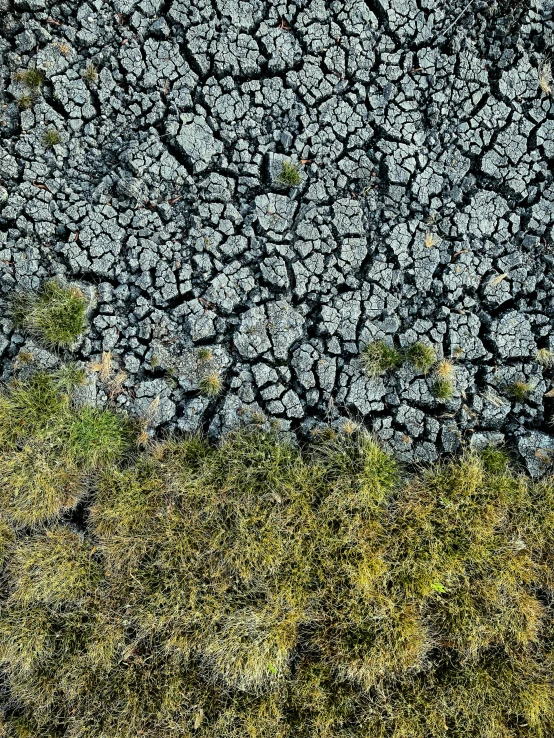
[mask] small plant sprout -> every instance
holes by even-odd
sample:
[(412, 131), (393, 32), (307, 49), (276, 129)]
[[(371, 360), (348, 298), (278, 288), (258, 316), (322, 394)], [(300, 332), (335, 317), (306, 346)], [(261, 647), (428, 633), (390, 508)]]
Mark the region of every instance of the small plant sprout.
[(507, 383), (504, 388), (506, 395), (516, 401), (523, 402), (530, 396), (534, 389), (534, 385), (530, 383), (520, 380), (509, 383)]
[(17, 362), (21, 365), (27, 365), (31, 363), (34, 359), (33, 355), (30, 351), (21, 350), (17, 357)]
[(540, 64), (538, 68), (538, 75), (539, 85), (543, 93), (547, 95), (551, 95), (551, 89), (552, 75), (551, 64), (549, 59), (544, 59)]
[(90, 83), (96, 83), (98, 79), (98, 72), (96, 68), (93, 64), (88, 64), (82, 73), (85, 80)]
[(427, 344), (421, 342), (417, 342), (408, 347), (406, 351), (406, 357), (416, 369), (422, 372), (427, 373), (437, 360), (437, 356), (433, 347)]
[(554, 365), (554, 353), (549, 350), (545, 348), (537, 350), (536, 358), (536, 362), (541, 366), (545, 368), (552, 368)]
[(51, 148), (60, 143), (61, 139), (59, 132), (55, 129), (51, 128), (44, 133), (42, 139), (43, 143), (46, 148)]
[(201, 378), (199, 382), (199, 390), (205, 395), (209, 397), (214, 397), (220, 394), (222, 390), (222, 380), (219, 372), (214, 372)]
[(432, 393), (436, 399), (442, 402), (446, 402), (452, 398), (454, 393), (454, 386), (452, 381), (447, 379), (443, 379), (437, 376), (432, 386)]
[(297, 166), (293, 163), (288, 161), (284, 161), (281, 172), (277, 178), (278, 182), (289, 187), (297, 187), (300, 183), (302, 178)]
[(16, 295), (13, 304), (13, 315), (15, 323), (36, 336), (47, 344), (56, 347), (69, 346), (84, 331), (87, 302), (81, 290), (76, 287), (65, 286), (55, 280), (49, 280), (35, 293), (22, 292)]
[(203, 362), (208, 362), (212, 360), (213, 356), (211, 349), (204, 347), (199, 348), (197, 355), (198, 361)]
[(402, 363), (402, 357), (399, 351), (381, 340), (369, 344), (365, 347), (362, 353), (362, 357), (367, 375), (373, 378), (380, 376), (391, 370), (398, 368)]

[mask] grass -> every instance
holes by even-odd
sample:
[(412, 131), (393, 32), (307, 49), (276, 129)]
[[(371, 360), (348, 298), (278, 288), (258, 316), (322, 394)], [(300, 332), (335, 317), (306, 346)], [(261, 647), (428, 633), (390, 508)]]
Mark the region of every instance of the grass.
[(406, 351), (406, 357), (415, 368), (423, 373), (427, 373), (435, 363), (437, 360), (437, 356), (435, 350), (429, 345), (421, 342), (417, 342), (408, 347)]
[(528, 399), (534, 390), (534, 385), (524, 381), (515, 381), (505, 385), (504, 390), (508, 397), (509, 397), (516, 401), (522, 402)]
[(45, 76), (43, 72), (33, 67), (31, 67), (26, 70), (17, 73), (15, 76), (16, 81), (22, 82), (27, 89), (34, 93), (38, 92), (44, 81)]
[[(0, 594), (0, 660), (4, 710), (0, 723), (6, 736), (36, 738), (44, 736), (134, 737), (267, 738), (546, 738), (554, 734), (554, 611), (554, 478), (533, 482), (513, 469), (503, 447), (473, 452), (411, 472), (399, 468), (371, 436), (352, 423), (321, 435), (303, 450), (259, 429), (230, 433), (215, 447), (197, 435), (151, 442), (143, 453), (133, 449), (133, 429), (121, 414), (75, 407), (70, 395), (77, 373), (67, 371), (12, 384), (0, 396), (0, 547), (4, 583)], [(29, 493), (39, 478), (49, 482), (48, 493)]]
[(77, 287), (67, 287), (55, 280), (50, 280), (42, 285), (38, 292), (21, 292), (16, 295), (13, 302), (13, 315), (15, 323), (21, 328), (36, 336), (46, 344), (53, 347), (66, 347), (71, 345), (80, 334), (84, 331), (86, 323), (85, 319), (87, 303), (83, 294)]
[(221, 393), (223, 386), (221, 375), (217, 372), (213, 372), (200, 378), (198, 385), (201, 393), (209, 397), (216, 397)]
[(199, 362), (206, 362), (211, 361), (213, 357), (213, 353), (211, 349), (203, 347), (204, 348), (199, 348), (197, 354), (197, 358)]
[(42, 138), (43, 143), (46, 148), (51, 148), (60, 143), (61, 139), (59, 132), (55, 129), (52, 128), (45, 132)]
[(434, 397), (440, 401), (445, 402), (451, 399), (454, 394), (454, 385), (452, 380), (438, 376), (433, 383), (431, 390)]
[(549, 350), (544, 348), (538, 350), (535, 359), (537, 363), (545, 368), (552, 368), (554, 365), (554, 353)]
[(381, 376), (387, 372), (397, 368), (404, 362), (401, 354), (398, 350), (381, 340), (369, 344), (365, 347), (362, 353), (362, 358), (367, 375), (373, 378)]
[(83, 78), (90, 83), (96, 83), (98, 80), (98, 72), (96, 68), (93, 64), (88, 64), (86, 68), (83, 71)]
[(302, 177), (297, 166), (293, 163), (285, 160), (283, 163), (282, 169), (277, 178), (278, 182), (289, 187), (298, 187), (302, 180)]

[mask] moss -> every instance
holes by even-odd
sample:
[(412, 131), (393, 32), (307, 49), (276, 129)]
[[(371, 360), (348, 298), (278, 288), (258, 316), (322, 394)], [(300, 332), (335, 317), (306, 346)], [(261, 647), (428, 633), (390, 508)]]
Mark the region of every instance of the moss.
[(406, 357), (413, 365), (418, 370), (427, 373), (436, 362), (437, 358), (435, 350), (430, 346), (421, 342), (417, 342), (408, 347), (406, 351)]
[(285, 160), (283, 163), (282, 169), (277, 179), (278, 182), (289, 187), (298, 187), (302, 180), (302, 178), (297, 166), (292, 162)]
[(77, 287), (66, 287), (54, 280), (45, 283), (36, 293), (22, 292), (18, 293), (13, 302), (13, 314), (16, 324), (43, 340), (46, 344), (56, 347), (69, 346), (85, 329), (86, 300), (82, 292)]
[(362, 353), (362, 359), (368, 376), (373, 377), (381, 376), (387, 372), (397, 368), (402, 364), (402, 355), (394, 347), (389, 345), (383, 341), (379, 341), (369, 344), (365, 347)]

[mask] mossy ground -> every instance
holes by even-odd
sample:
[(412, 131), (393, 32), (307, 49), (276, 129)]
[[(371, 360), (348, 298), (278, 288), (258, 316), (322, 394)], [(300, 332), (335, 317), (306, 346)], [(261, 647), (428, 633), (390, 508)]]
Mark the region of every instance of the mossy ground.
[(512, 470), (503, 449), (470, 454), (409, 475), (368, 436), (357, 429), (327, 434), (310, 448), (299, 449), (257, 429), (230, 434), (216, 447), (197, 436), (162, 441), (139, 453), (133, 443), (133, 427), (119, 414), (74, 407), (67, 373), (14, 384), (0, 396), (0, 559), (4, 568), (0, 625), (0, 658), (5, 681), (3, 735), (120, 738), (181, 736), (207, 738), (543, 738), (554, 735), (554, 480), (534, 483)]

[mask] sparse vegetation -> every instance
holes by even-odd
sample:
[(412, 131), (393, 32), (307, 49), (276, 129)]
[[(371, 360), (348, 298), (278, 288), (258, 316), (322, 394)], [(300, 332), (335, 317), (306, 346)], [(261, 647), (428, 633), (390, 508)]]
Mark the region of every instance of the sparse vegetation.
[(208, 397), (215, 397), (221, 393), (223, 384), (221, 376), (219, 372), (214, 372), (202, 377), (198, 383), (200, 391)]
[(297, 166), (293, 163), (285, 160), (283, 163), (282, 169), (277, 179), (278, 182), (289, 187), (296, 187), (301, 183), (302, 178)]
[(96, 68), (93, 64), (88, 64), (86, 68), (84, 69), (83, 74), (84, 79), (90, 83), (96, 83), (98, 80), (98, 72)]
[[(3, 677), (2, 729), (9, 738), (71, 735), (165, 738), (169, 735), (206, 738), (374, 738), (546, 738), (554, 733), (553, 675), (554, 613), (549, 605), (554, 587), (554, 479), (534, 483), (513, 471), (503, 448), (490, 448), (408, 475), (356, 424), (322, 435), (304, 452), (259, 429), (230, 434), (215, 448), (197, 436), (149, 444), (147, 452), (130, 451), (129, 427), (121, 416), (85, 415), (72, 405), (65, 378), (40, 374), (25, 384), (15, 383), (0, 396), (0, 561), (5, 569), (0, 612), (0, 660)], [(126, 443), (113, 446), (113, 417), (118, 417)], [(88, 451), (106, 433), (111, 454)], [(94, 425), (98, 433), (74, 431)]]
[(539, 65), (538, 70), (538, 75), (539, 85), (543, 93), (550, 96), (551, 92), (552, 72), (550, 60), (545, 58)]
[(432, 393), (437, 400), (445, 402), (451, 399), (454, 393), (454, 385), (452, 380), (437, 376), (432, 386)]
[(533, 384), (520, 380), (505, 384), (504, 389), (507, 396), (517, 401), (522, 402), (529, 398), (534, 388)]
[(55, 129), (48, 129), (44, 134), (42, 138), (43, 143), (46, 148), (51, 148), (56, 145), (60, 144), (61, 138), (59, 132)]
[(381, 340), (369, 344), (365, 347), (362, 353), (362, 358), (366, 372), (370, 377), (374, 378), (382, 375), (389, 371), (397, 368), (401, 365), (403, 361), (401, 353), (395, 348)]
[(435, 369), (435, 373), (438, 378), (445, 380), (453, 380), (455, 374), (455, 370), (453, 362), (447, 359), (443, 359), (437, 363)]
[(418, 370), (427, 373), (435, 363), (437, 360), (437, 356), (433, 347), (420, 341), (408, 347), (406, 351), (406, 356), (408, 360)]
[(37, 293), (21, 292), (16, 295), (13, 302), (13, 314), (16, 324), (49, 345), (56, 347), (68, 346), (84, 331), (87, 302), (83, 294), (77, 287), (67, 287), (54, 280), (44, 283)]

